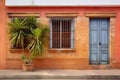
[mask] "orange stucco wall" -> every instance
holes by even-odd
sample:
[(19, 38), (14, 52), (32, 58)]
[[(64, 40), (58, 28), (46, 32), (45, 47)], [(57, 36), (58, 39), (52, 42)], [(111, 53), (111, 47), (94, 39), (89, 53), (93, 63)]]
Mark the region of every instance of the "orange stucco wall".
[(116, 61), (120, 62), (120, 11), (118, 9), (117, 17), (116, 18), (115, 31), (115, 57)]
[[(48, 23), (48, 19), (46, 17), (46, 13), (57, 13), (55, 12), (62, 13), (78, 13), (78, 15), (76, 19), (75, 20), (75, 47), (76, 51), (73, 53), (60, 53), (62, 54), (56, 53), (49, 53), (47, 50), (46, 53), (43, 57), (42, 60), (36, 60), (35, 64), (37, 69), (42, 68), (61, 69), (61, 64), (62, 66), (63, 64), (62, 69), (80, 69), (81, 65), (83, 65), (82, 68), (88, 68), (89, 62), (89, 17), (88, 19), (85, 15), (85, 13), (90, 12), (94, 13), (98, 12), (103, 13), (115, 13), (117, 14), (113, 21), (115, 21), (113, 27), (114, 25), (115, 31), (115, 35), (113, 40), (114, 40), (112, 44), (114, 44), (113, 50), (112, 58), (113, 58), (112, 64), (115, 65), (113, 64), (119, 63), (118, 67), (120, 68), (120, 7), (7, 7), (7, 13), (40, 13), (40, 17), (44, 23), (45, 22)], [(19, 65), (21, 64), (17, 64), (21, 62), (19, 59), (21, 54), (19, 53), (20, 54), (15, 53), (11, 53), (9, 50), (9, 46), (8, 44), (7, 49), (7, 65), (9, 69), (13, 69), (14, 68), (19, 69), (18, 65), (21, 66)], [(3, 39), (5, 39), (4, 35), (3, 37), (2, 35)], [(4, 50), (5, 48), (7, 46), (4, 46)], [(8, 39), (8, 43), (10, 44)], [(7, 40), (4, 40), (1, 41), (5, 41)], [(11, 59), (15, 58), (14, 59), (14, 60)], [(83, 66), (86, 65), (88, 66)], [(3, 29), (5, 29), (4, 27)], [(11, 65), (12, 63), (12, 67)]]
[(0, 3), (0, 69), (2, 69), (6, 68), (6, 49), (7, 51), (6, 42), (6, 13), (5, 4), (5, 0), (1, 0)]

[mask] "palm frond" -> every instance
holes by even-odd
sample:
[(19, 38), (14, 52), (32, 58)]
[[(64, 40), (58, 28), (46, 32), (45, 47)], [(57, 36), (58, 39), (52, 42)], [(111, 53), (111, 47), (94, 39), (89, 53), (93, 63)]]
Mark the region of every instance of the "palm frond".
[(15, 18), (14, 21), (13, 21), (9, 23), (8, 24), (10, 28), (10, 33), (9, 31), (10, 37), (10, 38), (12, 46), (17, 46), (15, 47), (20, 46), (24, 46), (22, 43), (23, 40), (25, 35), (25, 32), (24, 32), (26, 28), (26, 24), (25, 19), (23, 20), (18, 19), (20, 18)]
[(31, 34), (32, 32), (31, 36), (29, 33), (29, 36), (32, 40), (31, 41), (27, 47), (29, 50), (30, 48), (30, 51), (33, 56), (37, 56), (37, 55), (41, 56), (44, 50), (44, 46), (46, 46), (44, 44), (48, 42), (44, 42), (48, 40), (46, 35), (49, 31), (49, 28), (48, 27), (44, 27), (42, 28), (31, 29)]

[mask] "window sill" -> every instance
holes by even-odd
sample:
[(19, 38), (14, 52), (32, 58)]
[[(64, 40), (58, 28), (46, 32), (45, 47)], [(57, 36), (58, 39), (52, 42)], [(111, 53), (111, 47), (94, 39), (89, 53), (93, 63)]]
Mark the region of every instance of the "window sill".
[(72, 53), (76, 51), (75, 49), (49, 49), (49, 52), (52, 53)]
[[(10, 52), (13, 53), (22, 53), (22, 49), (10, 49)], [(28, 53), (28, 50), (25, 49), (24, 52), (27, 53)]]

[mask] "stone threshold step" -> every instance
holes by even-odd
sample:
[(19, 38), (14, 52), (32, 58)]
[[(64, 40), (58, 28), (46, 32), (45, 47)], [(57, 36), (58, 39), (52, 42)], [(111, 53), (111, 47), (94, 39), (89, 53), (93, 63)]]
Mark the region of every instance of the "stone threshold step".
[(7, 79), (13, 79), (11, 80), (16, 79), (98, 79), (96, 80), (101, 79), (109, 79), (110, 80), (110, 79), (114, 80), (115, 79), (119, 79), (120, 80), (120, 75), (79, 75), (75, 76), (63, 75), (54, 75), (56, 74), (52, 75), (17, 75), (13, 74), (15, 75), (10, 74), (8, 75), (0, 75), (0, 80)]
[[(1, 80), (114, 80), (112, 79), (0, 79)], [(120, 79), (113, 79), (116, 80), (120, 80)]]

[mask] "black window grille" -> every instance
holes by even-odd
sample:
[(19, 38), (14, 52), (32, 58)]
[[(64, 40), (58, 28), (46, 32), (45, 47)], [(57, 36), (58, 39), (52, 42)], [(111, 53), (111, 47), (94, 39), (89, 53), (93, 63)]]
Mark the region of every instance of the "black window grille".
[(50, 21), (51, 25), (50, 32), (50, 48), (74, 48), (74, 19), (72, 18), (51, 18)]

